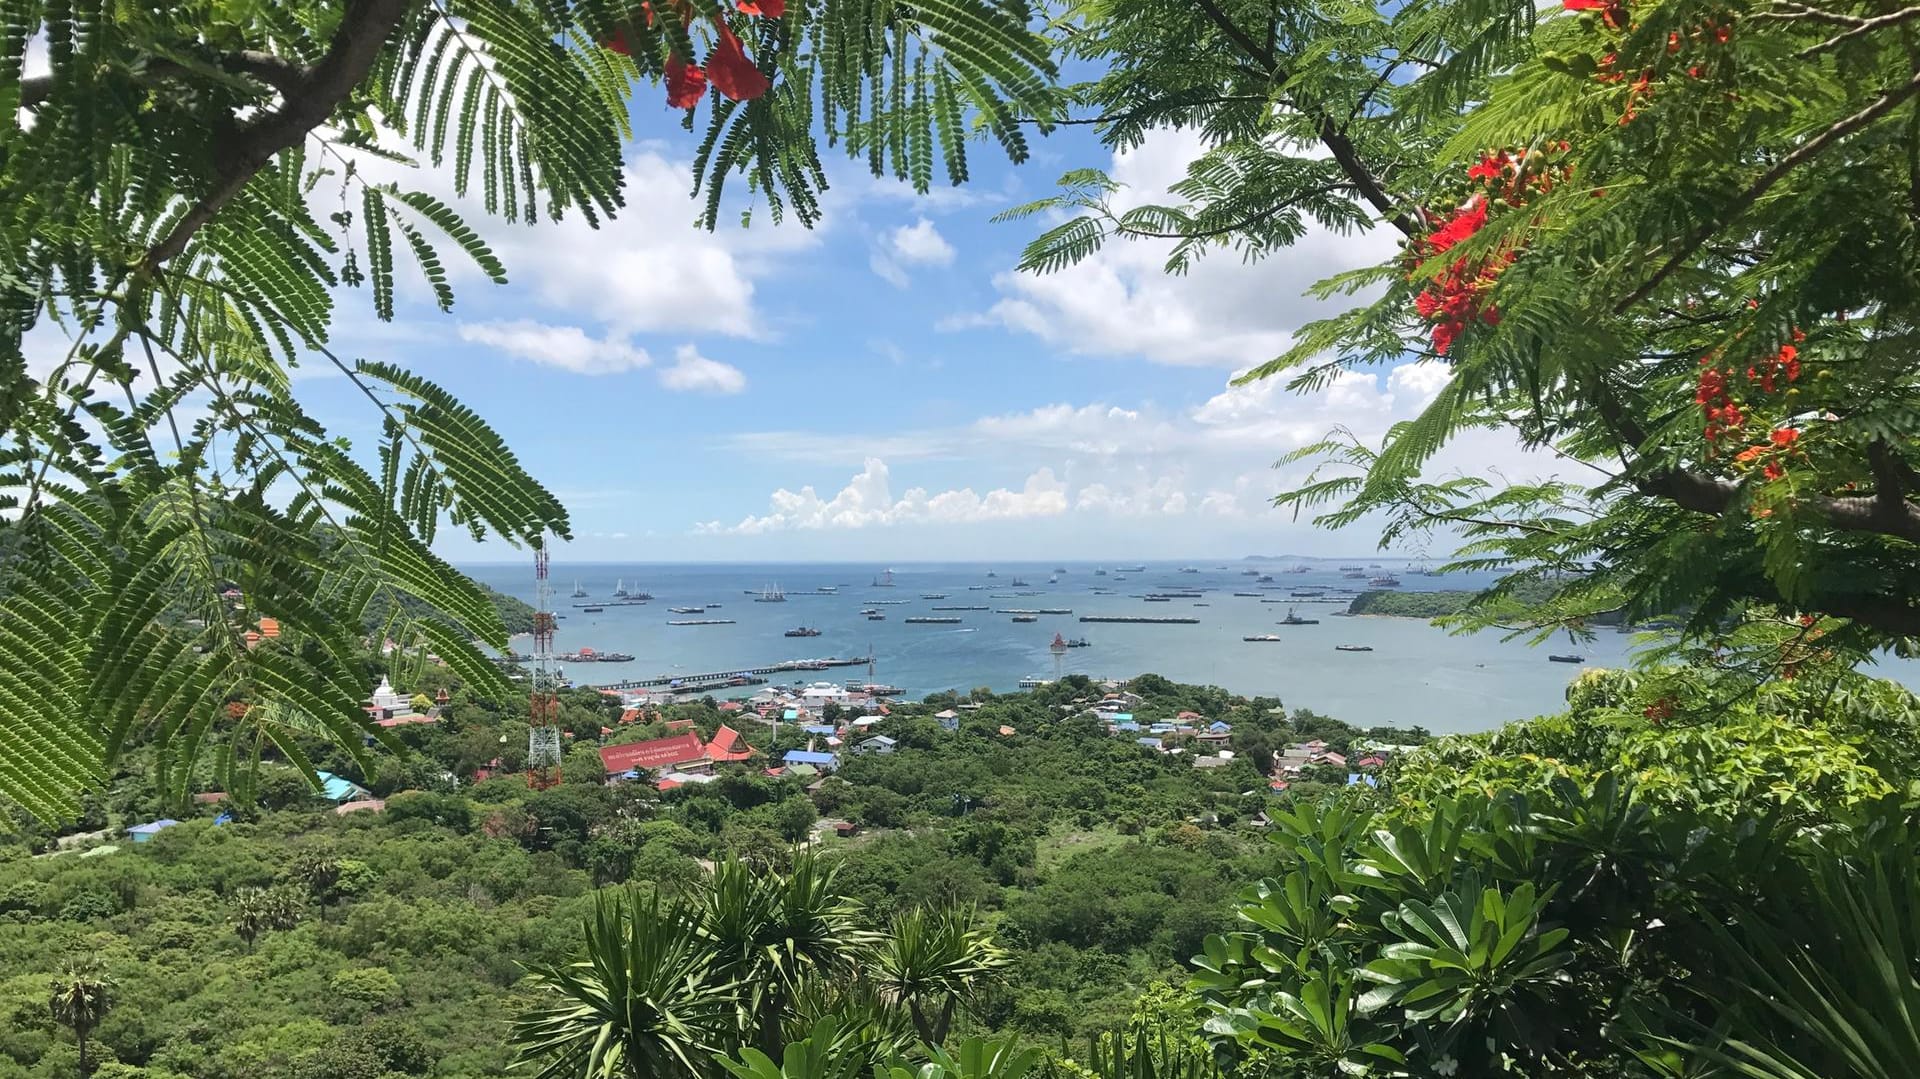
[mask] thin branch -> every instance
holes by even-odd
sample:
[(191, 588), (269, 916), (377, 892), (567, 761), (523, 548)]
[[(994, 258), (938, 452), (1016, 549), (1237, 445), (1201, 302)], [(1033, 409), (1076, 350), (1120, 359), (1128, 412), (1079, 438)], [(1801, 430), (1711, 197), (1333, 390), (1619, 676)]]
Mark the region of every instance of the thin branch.
[(1189, 240), (1208, 239), (1240, 231), (1262, 223), (1277, 215), (1294, 208), (1311, 198), (1321, 197), (1342, 189), (1340, 185), (1301, 193), (1293, 198), (1277, 202), (1235, 222), (1213, 228), (1184, 232), (1146, 230), (1127, 225), (1115, 217), (1116, 232), (1135, 238)]
[(327, 121), (369, 71), (388, 39), (416, 0), (351, 0), (326, 55), (292, 86), (281, 106), (249, 123), (224, 148), (215, 163), (215, 183), (164, 239), (149, 249), (140, 266), (149, 273), (184, 250), (191, 239), (277, 155), (300, 144), (311, 130)]
[(1277, 74), (1275, 54), (1271, 46), (1263, 47), (1228, 17), (1224, 11), (1212, 0), (1196, 0), (1211, 21), (1237, 45), (1245, 54), (1259, 63), (1271, 75)]
[(1759, 177), (1724, 209), (1716, 221), (1697, 231), (1641, 285), (1614, 307), (1614, 314), (1623, 314), (1649, 295), (1687, 260), (1723, 226), (1742, 214), (1792, 171), (1842, 139), (1874, 123), (1920, 91), (1920, 72), (1916, 72), (1909, 81), (1884, 95), (1862, 110), (1839, 121), (1783, 158)]
[[(267, 52), (254, 49), (208, 56), (207, 61), (232, 74), (249, 76), (289, 97), (302, 90), (312, 72), (308, 67)], [(43, 103), (55, 89), (55, 76), (49, 74), (20, 79), (20, 106), (30, 108)], [(195, 69), (172, 60), (157, 58), (145, 62), (143, 81), (157, 82), (196, 74)]]
[(1838, 47), (1853, 37), (1904, 23), (1920, 17), (1920, 6), (1914, 6), (1864, 20), (1856, 20), (1852, 27), (1818, 44), (1803, 50), (1795, 55), (1800, 59), (1808, 59), (1821, 53)]
[(1219, 104), (1267, 102), (1269, 98), (1263, 95), (1218, 95), (1186, 100), (1176, 99), (1151, 102), (1125, 111), (1081, 118), (1050, 119), (1035, 117), (1022, 117), (1016, 122), (1029, 125), (1083, 126), (1130, 123), (1145, 115), (1157, 112), (1188, 108), (1198, 108)]

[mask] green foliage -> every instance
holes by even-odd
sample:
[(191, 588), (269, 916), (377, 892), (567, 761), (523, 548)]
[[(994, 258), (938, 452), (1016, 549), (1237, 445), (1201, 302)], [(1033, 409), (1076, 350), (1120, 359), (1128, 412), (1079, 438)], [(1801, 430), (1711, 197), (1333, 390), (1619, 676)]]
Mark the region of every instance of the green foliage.
[[(709, 7), (663, 10), (658, 21), (604, 0), (575, 4), (485, 0), (314, 0), (268, 5), (199, 1), (149, 9), (21, 0), (0, 21), (0, 367), (0, 624), (0, 793), (47, 823), (74, 818), (86, 793), (107, 787), (129, 745), (154, 746), (153, 781), (177, 803), (210, 759), (221, 787), (246, 795), (263, 752), (312, 774), (303, 741), (317, 732), (367, 776), (396, 737), (365, 717), (361, 632), (440, 659), (465, 682), (503, 698), (509, 685), (479, 647), (505, 648), (510, 613), (432, 553), (442, 524), (531, 547), (569, 538), (568, 516), (484, 420), (437, 385), (400, 366), (340, 356), (327, 345), (340, 289), (368, 287), (376, 317), (394, 319), (399, 263), (410, 260), (441, 310), (455, 303), (451, 250), (496, 284), (507, 272), (482, 235), (444, 201), (375, 176), (389, 162), (448, 173), (453, 191), (507, 222), (611, 217), (622, 208), (629, 91), (712, 31), (742, 35), (775, 88), (757, 100), (717, 102), (694, 169), (708, 227), (718, 222), (724, 178), (738, 172), (777, 221), (789, 208), (812, 225), (824, 183), (817, 134), (926, 191), (937, 144), (953, 181), (964, 178), (966, 128), (975, 118), (1016, 161), (1028, 154), (1020, 123), (1051, 118), (1053, 62), (1020, 2), (947, 0), (908, 6), (852, 0), (799, 3), (780, 21)], [(289, 372), (302, 360), (329, 363), (366, 396), (379, 432), (360, 447), (330, 436), (294, 394)], [(28, 364), (22, 343), (65, 337), (66, 355)], [(49, 73), (22, 77), (28, 42), (45, 41)], [(626, 58), (600, 45), (618, 36), (630, 45)]]

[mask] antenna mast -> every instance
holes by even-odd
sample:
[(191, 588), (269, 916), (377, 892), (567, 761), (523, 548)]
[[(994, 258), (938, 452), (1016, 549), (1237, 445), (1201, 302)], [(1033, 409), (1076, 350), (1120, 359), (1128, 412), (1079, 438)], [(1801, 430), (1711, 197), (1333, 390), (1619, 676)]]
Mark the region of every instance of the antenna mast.
[(552, 611), (552, 592), (549, 577), (549, 539), (543, 534), (537, 541), (534, 553), (535, 571), (535, 607), (532, 636), (532, 669), (530, 692), (527, 778), (530, 788), (541, 789), (559, 783), (561, 754), (557, 692), (560, 680), (553, 664), (553, 645), (557, 622)]

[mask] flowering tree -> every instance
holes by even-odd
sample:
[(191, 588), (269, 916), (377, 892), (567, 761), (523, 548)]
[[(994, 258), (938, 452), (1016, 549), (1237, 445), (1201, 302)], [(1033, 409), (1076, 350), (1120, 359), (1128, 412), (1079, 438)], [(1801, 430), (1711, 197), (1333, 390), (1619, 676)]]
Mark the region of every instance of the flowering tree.
[[(951, 182), (966, 179), (968, 130), (977, 122), (1017, 161), (1027, 154), (1020, 119), (1048, 115), (1053, 62), (1013, 0), (936, 0), (911, 7), (861, 0), (313, 0), (103, 4), (96, 0), (12, 0), (0, 6), (0, 534), (0, 795), (51, 821), (72, 815), (84, 790), (105, 784), (126, 745), (152, 744), (159, 774), (177, 795), (212, 745), (231, 789), (244, 792), (254, 755), (271, 745), (310, 775), (297, 736), (322, 732), (370, 768), (365, 740), (395, 743), (363, 714), (362, 618), (387, 610), (382, 636), (440, 656), (465, 679), (503, 698), (511, 689), (474, 642), (505, 646), (506, 628), (484, 594), (431, 553), (440, 524), (532, 545), (568, 535), (568, 515), (481, 418), (403, 364), (359, 362), (328, 345), (341, 290), (366, 288), (378, 318), (394, 318), (396, 265), (413, 264), (443, 310), (455, 300), (442, 248), (454, 248), (495, 283), (508, 272), (481, 235), (437, 196), (370, 178), (366, 165), (387, 160), (446, 172), (452, 190), (507, 221), (615, 216), (628, 198), (680, 198), (681, 192), (625, 192), (622, 150), (635, 85), (648, 108), (658, 81), (688, 127), (705, 124), (694, 170), (708, 226), (718, 221), (723, 180), (743, 176), (754, 206), (812, 224), (825, 183), (819, 136), (926, 190), (940, 158)], [(364, 392), (381, 435), (360, 448), (333, 438), (304, 410), (288, 371), (300, 360), (332, 366)]]
[[(1430, 530), (1465, 540), (1456, 563), (1556, 583), (1550, 602), (1526, 609), (1493, 595), (1466, 620), (1535, 630), (1580, 629), (1598, 614), (1686, 614), (1692, 639), (1721, 657), (1743, 654), (1789, 673), (1808, 659), (1855, 656), (1920, 635), (1920, 443), (1912, 342), (1920, 239), (1920, 68), (1913, 43), (1920, 7), (1843, 3), (1568, 0), (1563, 4), (1452, 2), (1355, 11), (1344, 4), (1129, 0), (1077, 30), (1071, 47), (1112, 67), (1079, 95), (1112, 144), (1131, 145), (1153, 126), (1194, 126), (1210, 143), (1169, 204), (1112, 213), (1103, 175), (1071, 173), (1065, 194), (1021, 211), (1067, 205), (1083, 211), (1030, 246), (1027, 268), (1055, 269), (1117, 239), (1175, 237), (1173, 270), (1213, 245), (1258, 258), (1282, 249), (1307, 226), (1396, 228), (1406, 239), (1400, 258), (1329, 281), (1327, 291), (1368, 291), (1374, 302), (1305, 328), (1286, 355), (1249, 358), (1248, 380), (1291, 374), (1294, 387), (1317, 388), (1343, 369), (1420, 357), (1448, 364), (1452, 377), (1424, 413), (1373, 447), (1339, 434), (1299, 455), (1322, 462), (1310, 481), (1278, 500), (1329, 525), (1378, 522), (1388, 543)], [(1424, 467), (1456, 432), (1492, 425), (1551, 457), (1537, 483), (1496, 483), (1482, 476), (1423, 477)]]

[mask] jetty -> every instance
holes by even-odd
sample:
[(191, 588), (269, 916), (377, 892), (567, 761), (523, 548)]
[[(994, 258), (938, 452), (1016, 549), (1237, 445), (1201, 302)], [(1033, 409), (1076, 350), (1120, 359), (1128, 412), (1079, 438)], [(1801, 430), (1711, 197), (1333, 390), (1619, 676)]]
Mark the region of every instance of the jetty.
[(940, 605), (936, 605), (929, 608), (934, 611), (985, 611), (990, 609), (986, 606)]
[(735, 624), (735, 620), (729, 619), (694, 619), (692, 620), (669, 620), (666, 625), (673, 626), (693, 626), (728, 625)]
[(588, 608), (601, 609), (608, 607), (640, 606), (647, 605), (648, 600), (630, 599), (620, 599), (573, 603), (571, 606), (576, 609)]
[(1080, 616), (1079, 621), (1083, 623), (1159, 624), (1198, 624), (1201, 619), (1189, 617), (1114, 616), (1099, 616)]
[(908, 624), (960, 624), (963, 620), (957, 617), (928, 617), (920, 616), (907, 618), (902, 621)]
[(721, 672), (669, 675), (598, 684), (592, 688), (616, 690), (684, 686), (719, 686), (739, 680), (750, 680), (755, 676), (807, 671), (817, 671), (837, 667), (864, 666), (873, 662), (873, 656), (844, 658), (834, 657), (805, 660), (790, 660), (763, 666), (739, 668)]

